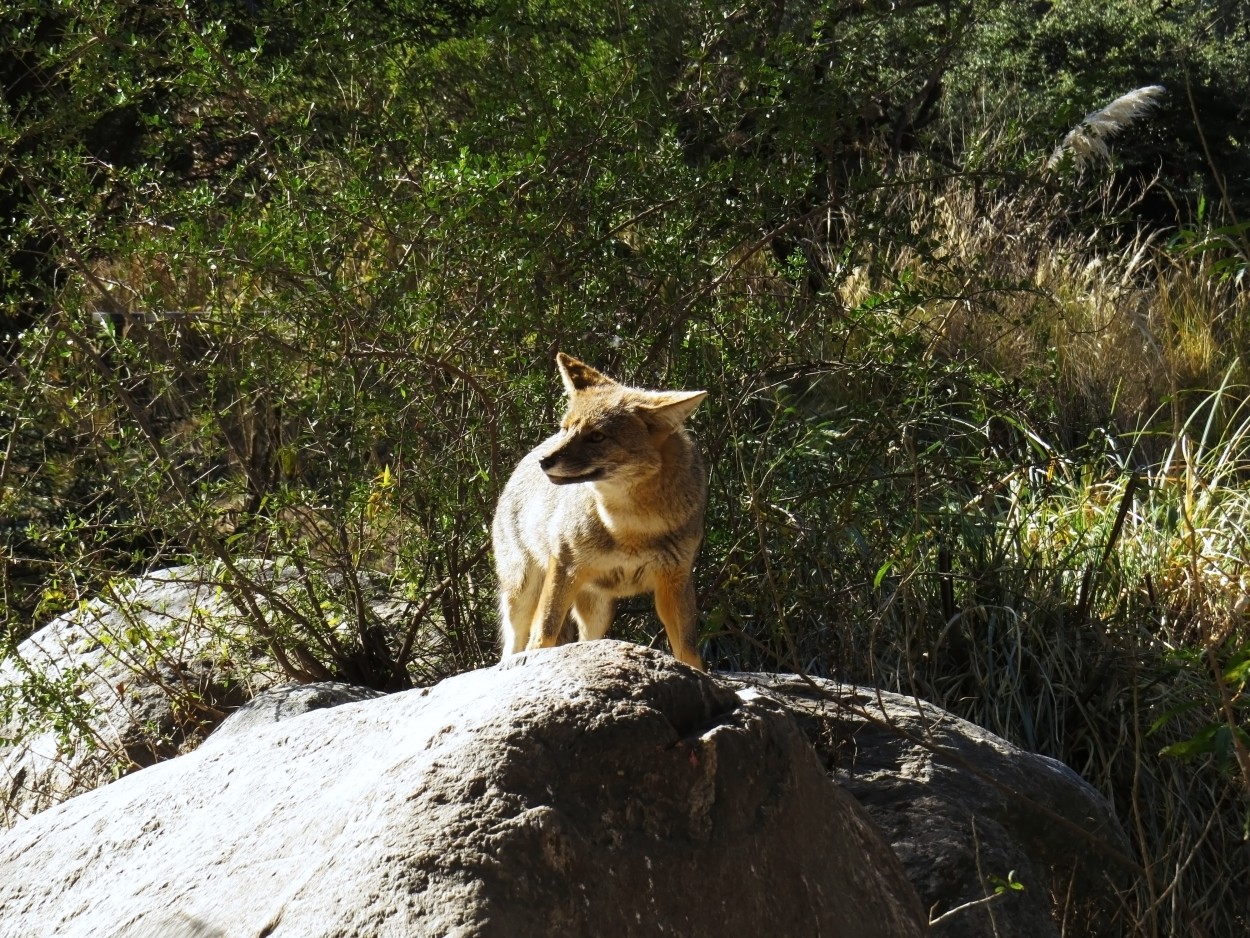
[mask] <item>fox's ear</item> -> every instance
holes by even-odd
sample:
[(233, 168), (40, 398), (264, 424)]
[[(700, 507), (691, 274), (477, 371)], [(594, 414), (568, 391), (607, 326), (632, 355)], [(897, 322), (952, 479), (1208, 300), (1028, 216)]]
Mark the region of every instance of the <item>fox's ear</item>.
[(578, 392), (594, 386), (612, 385), (616, 383), (590, 366), (560, 351), (557, 356), (557, 361), (565, 388), (568, 396), (572, 397)]
[(643, 418), (658, 428), (670, 431), (676, 431), (707, 396), (707, 391), (673, 391), (669, 392), (650, 392), (647, 401), (639, 406)]

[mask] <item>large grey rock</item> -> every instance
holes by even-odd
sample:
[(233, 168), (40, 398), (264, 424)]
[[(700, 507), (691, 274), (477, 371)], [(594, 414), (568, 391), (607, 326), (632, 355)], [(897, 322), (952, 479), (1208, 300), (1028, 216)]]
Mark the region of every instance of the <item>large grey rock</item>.
[(257, 729), (312, 711), (383, 697), (385, 693), (373, 689), (337, 682), (318, 682), (310, 684), (285, 684), (274, 687), (258, 695), (227, 717), (211, 734), (205, 744), (217, 745)]
[(923, 903), (934, 918), (989, 895), (1011, 874), (1025, 888), (958, 912), (935, 925), (932, 934), (951, 938), (1113, 936), (1126, 929), (1117, 895), (1129, 884), (1132, 849), (1109, 802), (1065, 764), (1019, 749), (986, 730), (915, 698), (822, 680), (779, 675), (741, 674), (721, 676), (730, 686), (752, 685), (775, 697), (794, 713), (831, 775), (866, 808), (900, 858)]
[[(202, 739), (205, 730), (267, 683), (262, 671), (234, 668), (228, 648), (238, 616), (203, 568), (183, 566), (118, 583), (108, 594), (56, 618), (19, 645), (17, 657), (0, 661), (0, 691), (11, 719), (0, 718), (0, 752), (0, 826), (5, 826), (129, 772), (170, 757)], [(248, 687), (247, 676), (261, 683)]]
[[(261, 691), (292, 675), (272, 657), (264, 632), (292, 628), (291, 609), (305, 609), (313, 601), (349, 593), (331, 573), (316, 581), (292, 564), (239, 559), (230, 575), (218, 566), (181, 566), (114, 583), (104, 594), (51, 621), (19, 646), (18, 654), (0, 662), (0, 828), (121, 776), (194, 748), (231, 712)], [(383, 623), (405, 620), (411, 604), (392, 594), (386, 583), (361, 575), (358, 579), (369, 614)], [(241, 612), (223, 586), (232, 577), (252, 602)], [(282, 707), (299, 709), (295, 698), (310, 692), (293, 692)], [(418, 634), (418, 645), (425, 649), (428, 629)], [(288, 652), (287, 667), (303, 664)]]
[(655, 936), (891, 938), (925, 933), (923, 914), (897, 860), (857, 804), (829, 779), (792, 719), (778, 704), (748, 689), (736, 694), (659, 651), (603, 640), (525, 654), (494, 668), (463, 674), (431, 689), (309, 712), (174, 759), (67, 802), (0, 834), (0, 932), (6, 938), (45, 936), (351, 936)]

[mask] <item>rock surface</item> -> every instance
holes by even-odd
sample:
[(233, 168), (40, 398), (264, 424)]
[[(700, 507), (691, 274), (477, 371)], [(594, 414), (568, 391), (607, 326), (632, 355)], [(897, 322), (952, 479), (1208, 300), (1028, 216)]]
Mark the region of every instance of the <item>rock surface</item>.
[(958, 912), (933, 926), (934, 936), (973, 938), (1010, 935), (1014, 938), (1103, 937), (1124, 933), (1117, 894), (1129, 881), (1132, 849), (1108, 801), (1066, 765), (1015, 747), (990, 732), (916, 699), (826, 680), (781, 675), (747, 674), (720, 676), (730, 686), (752, 685), (777, 698), (794, 714), (828, 770), (869, 813), (898, 854), (926, 909), (935, 917), (990, 894), (1011, 872), (1024, 889)]
[[(220, 567), (187, 565), (117, 582), (103, 595), (51, 621), (20, 645), (17, 656), (0, 661), (0, 829), (119, 777), (194, 748), (227, 714), (285, 677), (253, 623), (232, 603), (221, 585), (229, 578)], [(310, 601), (308, 577), (294, 566), (256, 560), (235, 561), (256, 612), (273, 617), (275, 601), (292, 608)], [(411, 604), (391, 594), (386, 583), (361, 576), (365, 604), (378, 621), (402, 622)], [(301, 690), (279, 706), (300, 709)], [(334, 593), (335, 583), (326, 583), (325, 592)], [(424, 648), (427, 633), (418, 636)]]
[(312, 711), (386, 696), (382, 691), (336, 682), (319, 682), (311, 684), (286, 684), (274, 687), (258, 695), (227, 717), (211, 734), (204, 745), (216, 745), (252, 731)]
[[(95, 599), (53, 620), (18, 646), (18, 658), (0, 662), (0, 694), (9, 696), (12, 719), (0, 726), (0, 763), (0, 826), (7, 826), (83, 791), (88, 791), (125, 773), (167, 759), (201, 740), (211, 712), (237, 708), (259, 688), (245, 686), (230, 671), (221, 645), (232, 611), (214, 584), (198, 567), (179, 567), (119, 584), (108, 598)], [(54, 698), (69, 704), (48, 721), (48, 713), (30, 713), (23, 700)]]
[(820, 936), (889, 938), (925, 934), (924, 916), (897, 860), (854, 800), (830, 781), (792, 719), (778, 704), (749, 690), (736, 693), (652, 650), (603, 640), (526, 654), (494, 668), (454, 677), (433, 688), (311, 712), (239, 734), (74, 799), (0, 834), (0, 932), (8, 936), (292, 936), (614, 936)]

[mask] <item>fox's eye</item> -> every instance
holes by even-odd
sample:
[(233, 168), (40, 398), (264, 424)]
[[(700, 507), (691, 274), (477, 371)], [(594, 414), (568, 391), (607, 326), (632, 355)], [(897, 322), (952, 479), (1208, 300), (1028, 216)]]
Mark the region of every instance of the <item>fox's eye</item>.
[(606, 439), (606, 435), (600, 431), (593, 431), (585, 435), (586, 441), (593, 444), (597, 444), (602, 442)]

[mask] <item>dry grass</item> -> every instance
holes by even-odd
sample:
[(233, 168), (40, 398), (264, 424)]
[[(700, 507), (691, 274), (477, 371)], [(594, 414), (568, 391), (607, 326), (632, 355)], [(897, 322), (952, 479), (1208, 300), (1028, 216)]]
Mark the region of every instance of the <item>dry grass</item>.
[[(1144, 429), (1148, 419), (1165, 412), (1174, 431), (1189, 411), (1188, 389), (1216, 388), (1233, 365), (1236, 379), (1245, 378), (1244, 364), (1236, 360), (1250, 313), (1250, 293), (1243, 282), (1217, 275), (1215, 256), (1204, 253), (1189, 255), (1169, 248), (1167, 231), (1110, 236), (1106, 229), (1077, 229), (1070, 196), (1042, 185), (1004, 193), (986, 189), (963, 177), (938, 186), (915, 185), (890, 190), (891, 210), (915, 221), (914, 238), (927, 240), (935, 249), (926, 256), (907, 246), (881, 252), (874, 265), (861, 265), (841, 286), (841, 300), (850, 308), (886, 288), (875, 269), (907, 273), (911, 291), (923, 298), (906, 313), (913, 326), (925, 336), (932, 356), (973, 360), (1002, 376), (1047, 380), (1059, 412), (1084, 414), (1124, 430)], [(1132, 209), (1105, 189), (1090, 203), (1106, 219)]]
[[(903, 272), (917, 300), (905, 318), (934, 360), (970, 361), (1014, 386), (1030, 387), (1053, 404), (1054, 423), (1024, 441), (1021, 463), (1002, 472), (954, 518), (948, 514), (933, 531), (954, 557), (949, 574), (933, 548), (917, 553), (912, 571), (894, 567), (894, 590), (875, 618), (877, 674), (1034, 750), (1062, 758), (1111, 798), (1138, 847), (1146, 875), (1125, 906), (1126, 921), (1140, 934), (1230, 934), (1246, 925), (1245, 829), (1250, 811), (1250, 763), (1246, 733), (1250, 623), (1250, 438), (1243, 325), (1250, 321), (1250, 291), (1206, 254), (1179, 251), (1160, 233), (1113, 237), (1077, 229), (1065, 208), (1071, 198), (1044, 186), (998, 195), (965, 178), (936, 187), (916, 186), (891, 196), (937, 247), (928, 255), (903, 247), (857, 270), (843, 285), (843, 301), (851, 307), (890, 288), (874, 271)], [(1083, 436), (1063, 437), (1075, 426), (1096, 427), (1107, 444), (1097, 452), (1081, 448)], [(954, 615), (936, 624), (932, 620), (954, 595)], [(1116, 200), (1103, 193), (1103, 216), (1112, 215)]]
[[(717, 485), (736, 497), (718, 522), (738, 539), (704, 551), (722, 563), (710, 594), (712, 628), (747, 638), (725, 663), (833, 669), (931, 700), (1030, 749), (1064, 760), (1108, 796), (1136, 846), (1145, 873), (1123, 907), (1125, 933), (1151, 935), (1235, 934), (1247, 928), (1245, 832), (1250, 821), (1250, 664), (1250, 379), (1244, 359), (1250, 290), (1219, 253), (1189, 250), (1168, 231), (1136, 232), (1109, 219), (1131, 215), (1132, 206), (1106, 189), (1081, 203), (1050, 179), (996, 188), (972, 176), (882, 186), (864, 217), (908, 219), (912, 233), (888, 242), (850, 231), (873, 246), (846, 269), (846, 255), (826, 254), (833, 303), (850, 320), (886, 307), (897, 331), (883, 351), (860, 345), (855, 324), (789, 335), (786, 348), (796, 362), (819, 360), (823, 375), (776, 370), (753, 378), (730, 420), (750, 423), (752, 408), (773, 397), (783, 405), (745, 437), (734, 429)], [(1012, 445), (988, 460), (969, 450), (989, 435), (973, 393), (939, 414), (931, 391), (913, 383), (910, 398), (898, 396), (900, 383), (925, 378), (926, 365), (902, 360), (919, 346), (934, 386), (959, 391), (951, 363), (965, 363), (1004, 399)], [(751, 264), (753, 293), (798, 308), (819, 301), (759, 256)], [(903, 179), (937, 175), (912, 163), (898, 168)], [(978, 464), (965, 487), (957, 479), (965, 456)]]

